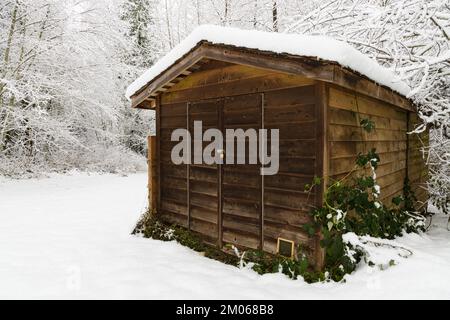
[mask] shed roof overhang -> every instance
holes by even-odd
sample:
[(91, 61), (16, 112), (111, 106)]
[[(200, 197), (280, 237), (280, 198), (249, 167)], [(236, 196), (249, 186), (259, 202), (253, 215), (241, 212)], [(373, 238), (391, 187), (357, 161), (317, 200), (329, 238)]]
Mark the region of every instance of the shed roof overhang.
[(204, 64), (211, 60), (215, 60), (265, 69), (291, 74), (299, 75), (316, 80), (334, 84), (384, 101), (410, 111), (415, 110), (411, 101), (388, 87), (378, 84), (366, 76), (340, 65), (336, 62), (319, 59), (315, 57), (308, 57), (282, 53), (283, 54), (222, 44), (216, 44), (206, 41), (201, 41), (196, 46), (131, 96), (132, 108), (153, 109), (156, 105), (156, 99), (160, 94), (165, 92), (197, 70)]

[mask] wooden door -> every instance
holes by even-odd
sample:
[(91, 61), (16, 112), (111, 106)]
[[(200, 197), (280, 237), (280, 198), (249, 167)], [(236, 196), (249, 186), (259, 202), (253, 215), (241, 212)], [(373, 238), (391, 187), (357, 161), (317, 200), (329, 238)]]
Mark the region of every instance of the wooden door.
[[(223, 99), (213, 99), (211, 100), (199, 101), (188, 104), (188, 124), (192, 139), (192, 164), (188, 166), (188, 175), (187, 179), (188, 183), (188, 225), (190, 230), (200, 233), (205, 237), (205, 241), (211, 244), (220, 244), (219, 237), (220, 209), (220, 166), (215, 164), (209, 165), (203, 163), (195, 163), (195, 155), (201, 154), (205, 146), (211, 142), (203, 142), (201, 137), (196, 137), (194, 131), (194, 125), (195, 121), (202, 121), (202, 135), (209, 129), (220, 129), (220, 115), (223, 104)], [(201, 150), (195, 150), (195, 145), (198, 141), (202, 147)]]
[[(221, 192), (222, 196), (221, 202), (222, 214), (222, 242), (255, 249), (262, 248), (262, 189), (263, 179), (260, 173), (261, 166), (258, 159), (257, 164), (249, 164), (250, 157), (249, 148), (249, 140), (245, 139), (246, 150), (245, 155), (239, 155), (235, 151), (234, 162), (236, 164), (226, 164), (221, 167), (222, 175), (221, 180), (222, 188)], [(227, 129), (256, 129), (257, 133), (262, 126), (262, 111), (263, 94), (250, 94), (226, 98), (224, 102), (222, 116), (222, 129), (225, 137)], [(235, 150), (237, 149), (237, 142), (242, 142), (242, 140), (234, 139)], [(230, 151), (227, 147), (225, 142), (225, 155), (227, 156)], [(237, 164), (239, 159), (243, 160), (246, 164)], [(225, 139), (226, 143), (230, 141)]]

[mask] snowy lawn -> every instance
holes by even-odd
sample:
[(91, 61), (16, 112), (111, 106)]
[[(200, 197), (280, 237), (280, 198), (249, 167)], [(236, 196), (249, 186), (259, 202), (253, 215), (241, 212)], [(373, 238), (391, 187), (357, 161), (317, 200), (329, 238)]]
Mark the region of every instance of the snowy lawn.
[(48, 179), (15, 181), (0, 179), (0, 299), (10, 298), (111, 299), (115, 298), (160, 299), (168, 298), (183, 299), (247, 298), (254, 299), (310, 299), (355, 298), (359, 299), (380, 298), (450, 298), (450, 233), (444, 229), (444, 218), (434, 220), (436, 226), (426, 236), (409, 235), (395, 242), (413, 250), (414, 254), (410, 259), (399, 259), (400, 264), (385, 271), (374, 271), (367, 267), (362, 267), (343, 284), (332, 283), (309, 285), (300, 280), (292, 281), (279, 274), (260, 276), (249, 270), (242, 270), (207, 259), (175, 243), (166, 243), (134, 237), (129, 234), (146, 204), (146, 174), (140, 174), (128, 176), (74, 174), (66, 176), (54, 176)]

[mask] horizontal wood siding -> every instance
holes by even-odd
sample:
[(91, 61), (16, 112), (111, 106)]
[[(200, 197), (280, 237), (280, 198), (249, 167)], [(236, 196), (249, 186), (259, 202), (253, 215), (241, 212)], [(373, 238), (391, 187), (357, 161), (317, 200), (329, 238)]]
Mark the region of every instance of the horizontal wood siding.
[[(218, 244), (219, 228), (219, 217), (218, 213), (219, 193), (219, 183), (218, 179), (219, 175), (219, 165), (193, 164), (189, 166), (190, 170), (189, 175), (189, 190), (190, 229), (198, 233), (203, 235), (206, 241), (212, 244)], [(192, 141), (192, 153), (194, 153), (194, 143), (202, 141), (195, 140), (194, 131), (194, 121), (202, 121), (203, 126), (202, 133), (211, 128), (219, 128), (219, 113), (223, 105), (223, 100), (211, 100), (189, 103), (189, 129), (191, 133)], [(210, 143), (202, 143), (203, 147)]]
[(179, 103), (177, 104), (168, 104), (160, 106), (159, 126), (158, 130), (160, 134), (159, 138), (160, 148), (160, 194), (159, 215), (164, 221), (182, 226), (188, 228), (188, 223), (187, 174), (187, 165), (176, 165), (171, 162), (171, 150), (178, 142), (171, 142), (171, 135), (173, 130), (181, 128), (187, 128), (187, 103)]
[(277, 247), (277, 239), (282, 238), (293, 241), (304, 249), (312, 252), (314, 244), (312, 240), (303, 230), (303, 225), (310, 221), (309, 213), (314, 203), (314, 194), (308, 196), (304, 191), (304, 186), (311, 183), (315, 174), (316, 156), (316, 101), (314, 85), (283, 89), (265, 93), (264, 118), (264, 128), (269, 129), (280, 129), (280, 170), (277, 175), (264, 177), (264, 249), (269, 252), (276, 253)]
[[(161, 214), (168, 219), (203, 235), (209, 243), (232, 244), (248, 248), (261, 248), (262, 244), (267, 252), (276, 253), (277, 237), (292, 240), (306, 248), (313, 248), (313, 242), (304, 232), (302, 226), (309, 221), (308, 213), (314, 201), (314, 194), (309, 196), (303, 192), (305, 184), (311, 183), (315, 173), (316, 143), (315, 81), (303, 77), (215, 61), (211, 61), (161, 95), (160, 147), (161, 157)], [(263, 93), (265, 101), (264, 111), (265, 129), (280, 129), (280, 175), (264, 177), (264, 220), (262, 204), (262, 179), (259, 165), (223, 165), (220, 171), (216, 166), (191, 165), (188, 173), (185, 166), (170, 165), (170, 153), (174, 143), (170, 142), (172, 129), (187, 127), (186, 107), (189, 103), (189, 122), (191, 127), (194, 120), (204, 120), (204, 129), (221, 126), (222, 130), (238, 128), (261, 128)], [(216, 98), (223, 104), (221, 123), (218, 118)]]
[(297, 87), (303, 85), (312, 85), (314, 81), (300, 76), (277, 73), (272, 71), (237, 65), (226, 65), (213, 69), (201, 70), (189, 76), (162, 95), (162, 104), (194, 101), (240, 95), (252, 93), (258, 93), (290, 87)]
[[(249, 164), (250, 155), (248, 138), (244, 141), (237, 139), (233, 139), (234, 149), (237, 150), (237, 143), (245, 143), (246, 150), (245, 159), (240, 158), (247, 164), (223, 165), (222, 191), (223, 221), (223, 242), (225, 243), (257, 249), (260, 248), (261, 240), (261, 187), (260, 165), (256, 164)], [(252, 128), (258, 130), (261, 128), (261, 118), (262, 98), (261, 94), (252, 94), (225, 98), (223, 112), (223, 130), (241, 128)], [(238, 158), (235, 151), (234, 163), (237, 163)], [(231, 152), (226, 145), (225, 149), (225, 153)]]
[[(380, 166), (377, 171), (377, 181), (381, 188), (381, 199), (386, 205), (390, 205), (393, 197), (402, 194), (406, 176), (407, 124), (407, 111), (387, 103), (332, 86), (329, 89), (328, 113), (329, 167), (330, 177), (335, 180), (341, 179), (355, 168), (355, 161), (359, 153), (366, 153), (375, 147), (381, 158)], [(376, 129), (369, 133), (362, 129), (360, 123), (362, 119), (371, 119), (375, 124)]]

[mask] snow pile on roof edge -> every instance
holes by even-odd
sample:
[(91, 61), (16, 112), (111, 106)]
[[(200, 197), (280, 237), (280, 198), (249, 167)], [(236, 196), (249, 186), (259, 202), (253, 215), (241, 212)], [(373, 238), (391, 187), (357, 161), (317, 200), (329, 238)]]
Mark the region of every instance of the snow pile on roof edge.
[(129, 86), (125, 94), (128, 99), (181, 58), (202, 41), (206, 41), (216, 44), (222, 44), (277, 53), (284, 53), (301, 56), (314, 57), (325, 60), (337, 62), (341, 65), (368, 77), (368, 78), (401, 94), (407, 96), (411, 90), (407, 84), (399, 80), (397, 75), (390, 70), (380, 65), (374, 60), (358, 51), (347, 43), (323, 36), (310, 36), (294, 34), (287, 34), (273, 33), (209, 25), (202, 25), (194, 30), (190, 35)]

